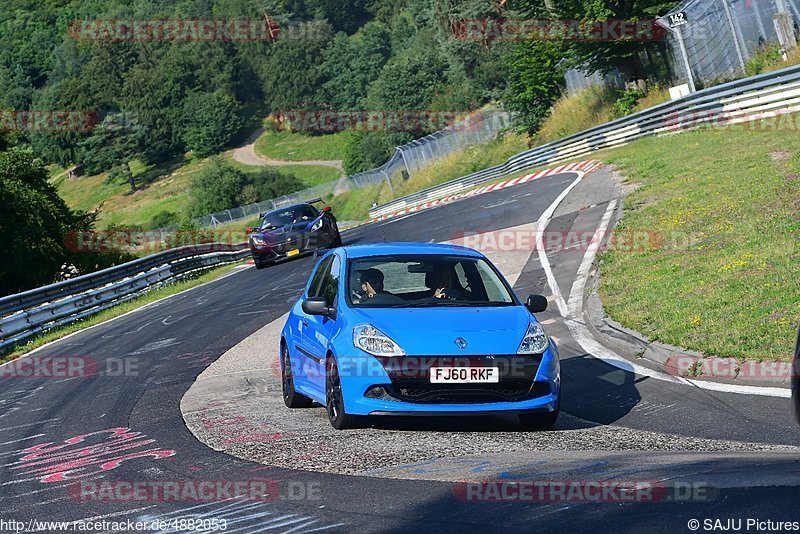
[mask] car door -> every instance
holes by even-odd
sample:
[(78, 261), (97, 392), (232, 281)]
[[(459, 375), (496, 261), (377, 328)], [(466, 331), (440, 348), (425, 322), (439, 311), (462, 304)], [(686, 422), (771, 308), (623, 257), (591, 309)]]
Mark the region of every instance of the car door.
[[(324, 395), (325, 387), (325, 360), (331, 337), (334, 332), (336, 320), (330, 317), (314, 315), (316, 316), (308, 316), (308, 325), (303, 328), (303, 342), (308, 352), (308, 357), (310, 365), (306, 370), (310, 386), (321, 395)], [(322, 277), (316, 296), (325, 298), (329, 306), (336, 307), (338, 298), (339, 282), (341, 276), (342, 262), (336, 254), (330, 256), (331, 261)]]
[(294, 355), (295, 361), (293, 368), (295, 384), (301, 390), (307, 387), (313, 388), (314, 376), (317, 371), (318, 363), (305, 338), (305, 332), (309, 327), (312, 317), (302, 310), (302, 301), (309, 297), (318, 296), (322, 280), (329, 271), (333, 256), (320, 260), (312, 276), (306, 291), (293, 310), (295, 324), (289, 325), (293, 337), (292, 341), (296, 350)]

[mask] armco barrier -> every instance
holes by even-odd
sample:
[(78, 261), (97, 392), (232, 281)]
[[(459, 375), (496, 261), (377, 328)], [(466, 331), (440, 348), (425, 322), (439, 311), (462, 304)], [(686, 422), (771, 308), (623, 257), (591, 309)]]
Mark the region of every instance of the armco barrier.
[(235, 245), (214, 243), (209, 244), (184, 246), (155, 254), (107, 269), (36, 289), (0, 298), (0, 349), (7, 347), (45, 330), (77, 320), (135, 297), (141, 292), (154, 286), (215, 266), (239, 260), (250, 254), (246, 243)]
[(800, 66), (793, 66), (782, 70), (742, 79), (699, 91), (677, 100), (657, 105), (637, 113), (594, 127), (559, 140), (522, 152), (508, 159), (505, 163), (399, 198), (370, 210), (369, 215), (373, 219), (449, 196), (489, 181), (536, 166), (552, 164), (586, 155), (600, 149), (618, 146), (643, 137), (694, 129), (710, 123), (719, 125), (736, 124), (770, 117), (782, 114), (800, 111)]

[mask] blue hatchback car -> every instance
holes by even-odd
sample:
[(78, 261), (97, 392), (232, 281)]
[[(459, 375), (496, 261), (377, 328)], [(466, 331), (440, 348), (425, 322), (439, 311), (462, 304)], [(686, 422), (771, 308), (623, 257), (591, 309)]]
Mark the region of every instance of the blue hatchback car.
[(291, 311), (282, 331), (280, 347), (283, 396), (287, 408), (309, 407), (314, 400), (325, 406), (331, 425), (340, 430), (364, 425), (366, 416), (389, 415), (478, 415), (514, 413), (525, 427), (546, 428), (553, 425), (558, 417), (560, 396), (560, 368), (557, 348), (533, 314), (546, 310), (547, 299), (532, 294), (523, 305), (499, 271), (479, 252), (463, 247), (438, 244), (399, 243), (352, 246), (331, 250), (318, 261), (304, 292)]

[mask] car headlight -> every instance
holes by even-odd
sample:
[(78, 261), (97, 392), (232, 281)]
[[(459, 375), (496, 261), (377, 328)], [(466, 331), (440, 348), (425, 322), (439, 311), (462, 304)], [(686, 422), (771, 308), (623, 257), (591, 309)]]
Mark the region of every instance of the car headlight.
[(531, 322), (518, 348), (517, 354), (538, 354), (543, 352), (548, 348), (549, 340), (542, 326), (537, 322)]
[(257, 245), (262, 246), (266, 244), (266, 242), (262, 237), (258, 236), (251, 236), (253, 243)]
[(353, 333), (353, 342), (356, 347), (366, 352), (375, 356), (402, 356), (406, 354), (394, 341), (372, 325), (368, 324), (362, 324), (355, 327)]
[(312, 225), (311, 230), (312, 231), (316, 231), (322, 228), (323, 222), (323, 221), (324, 220), (320, 219)]

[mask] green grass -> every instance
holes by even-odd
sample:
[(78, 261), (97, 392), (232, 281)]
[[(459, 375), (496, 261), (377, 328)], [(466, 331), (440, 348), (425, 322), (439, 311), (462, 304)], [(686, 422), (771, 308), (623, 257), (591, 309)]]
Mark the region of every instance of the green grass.
[(69, 334), (92, 326), (119, 316), (160, 299), (173, 295), (194, 287), (213, 281), (230, 272), (240, 262), (214, 268), (193, 278), (187, 279), (154, 289), (120, 305), (104, 310), (68, 325), (58, 327), (33, 337), (23, 343), (11, 348), (0, 355), (0, 364), (17, 358), (48, 343), (62, 338)]
[(754, 360), (783, 361), (790, 359), (800, 313), (800, 282), (797, 275), (800, 262), (800, 139), (795, 132), (742, 132), (710, 130), (646, 139), (600, 155), (602, 160), (617, 165), (630, 182), (641, 185), (625, 201), (625, 214), (616, 232), (657, 232), (667, 245), (690, 239), (691, 246), (661, 246), (649, 251), (609, 251), (602, 256), (600, 292), (607, 312), (616, 320), (645, 334), (649, 338), (700, 351), (707, 355)]
[[(293, 174), (302, 182), (305, 187), (310, 187), (324, 183), (331, 182), (339, 179), (341, 175), (340, 171), (336, 168), (318, 165), (307, 165), (297, 164), (295, 165), (283, 165), (271, 167), (273, 169), (282, 174)], [(255, 172), (265, 167), (245, 165), (232, 159), (228, 161), (234, 166), (248, 173)]]
[(286, 165), (282, 166), (274, 167), (277, 171), (286, 174), (294, 174), (306, 187), (310, 187), (321, 184), (337, 180), (341, 177), (341, 173), (337, 168), (314, 165)]
[(339, 221), (366, 221), (369, 217), (369, 210), (373, 203), (379, 203), (387, 188), (385, 184), (373, 185), (354, 190), (348, 191), (334, 197), (330, 197), (326, 198), (326, 202), (331, 206), (334, 214)]
[(344, 153), (350, 134), (345, 132), (323, 135), (308, 135), (301, 133), (286, 131), (274, 131), (269, 129), (255, 141), (255, 152), (264, 158), (285, 161), (339, 160), (344, 159)]

